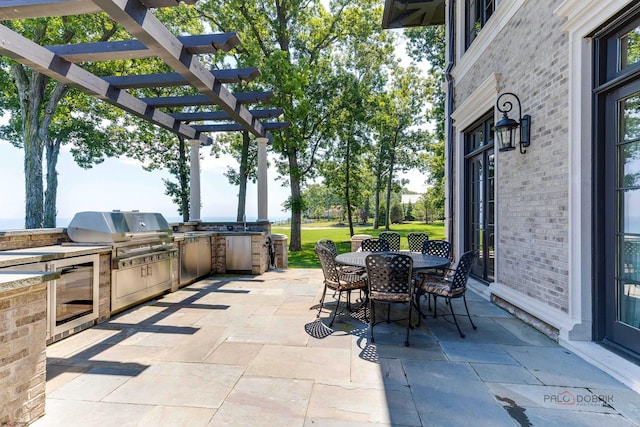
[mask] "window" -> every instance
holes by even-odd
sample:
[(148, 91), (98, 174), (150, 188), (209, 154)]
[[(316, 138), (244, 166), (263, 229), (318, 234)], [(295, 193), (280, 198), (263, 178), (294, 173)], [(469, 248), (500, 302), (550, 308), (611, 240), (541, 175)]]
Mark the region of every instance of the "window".
[(468, 48), (492, 15), (495, 9), (496, 0), (466, 0), (466, 9), (465, 13), (466, 19), (466, 48)]

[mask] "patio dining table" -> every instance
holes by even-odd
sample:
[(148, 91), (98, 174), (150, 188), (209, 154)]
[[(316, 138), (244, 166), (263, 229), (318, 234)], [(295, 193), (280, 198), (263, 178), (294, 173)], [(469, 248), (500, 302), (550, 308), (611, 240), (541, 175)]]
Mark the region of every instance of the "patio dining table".
[[(450, 264), (450, 260), (448, 258), (407, 251), (402, 251), (398, 252), (387, 252), (390, 253), (401, 253), (410, 256), (413, 260), (413, 271), (421, 270), (444, 268)], [(339, 264), (362, 267), (366, 267), (365, 258), (373, 252), (358, 251), (360, 252), (349, 252), (340, 254), (334, 259)]]

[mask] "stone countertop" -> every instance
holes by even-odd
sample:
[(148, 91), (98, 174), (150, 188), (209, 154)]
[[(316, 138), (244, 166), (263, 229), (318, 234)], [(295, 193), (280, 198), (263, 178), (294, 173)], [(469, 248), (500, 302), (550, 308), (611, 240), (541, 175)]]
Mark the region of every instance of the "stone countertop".
[(174, 241), (178, 242), (183, 241), (186, 239), (200, 238), (205, 237), (210, 237), (217, 233), (212, 231), (191, 231), (187, 232), (174, 232), (173, 235)]
[(239, 236), (247, 235), (251, 236), (252, 235), (266, 235), (269, 233), (266, 231), (215, 231), (214, 234), (224, 236), (234, 236), (241, 235)]
[(29, 248), (0, 251), (0, 268), (18, 265), (49, 261), (79, 256), (111, 252), (111, 246), (81, 245), (56, 245), (52, 246)]
[(48, 281), (58, 279), (60, 276), (60, 272), (14, 271), (0, 271), (0, 293), (38, 284)]
[(173, 233), (174, 241), (178, 242), (183, 241), (186, 239), (192, 238), (216, 236), (244, 236), (261, 235), (265, 235), (269, 233), (266, 231), (259, 231), (251, 230), (245, 231), (211, 230), (206, 231), (176, 232)]

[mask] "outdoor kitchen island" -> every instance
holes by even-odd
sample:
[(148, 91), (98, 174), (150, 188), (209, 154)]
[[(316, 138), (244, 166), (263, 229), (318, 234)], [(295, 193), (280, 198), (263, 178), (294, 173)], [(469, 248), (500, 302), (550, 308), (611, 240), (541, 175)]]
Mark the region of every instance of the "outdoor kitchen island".
[[(178, 287), (179, 245), (188, 236), (204, 236), (211, 245), (211, 271), (201, 271), (202, 276), (227, 272), (227, 237), (241, 237), (250, 240), (251, 267), (247, 274), (262, 274), (274, 264), (279, 268), (287, 268), (286, 235), (270, 235), (270, 224), (255, 225), (186, 223), (171, 226), (170, 231), (176, 230), (169, 240), (164, 233), (133, 233), (132, 241), (128, 242), (115, 235), (112, 244), (73, 242), (66, 228), (0, 231), (0, 320), (8, 327), (0, 331), (0, 390), (0, 424), (5, 421), (28, 423), (44, 414), (46, 366), (46, 345), (109, 319), (114, 312), (112, 304), (112, 271), (136, 269), (144, 280), (147, 274), (155, 275), (153, 264), (164, 263), (165, 254), (170, 258), (170, 283), (160, 280), (162, 288), (140, 296), (140, 300), (127, 300), (126, 307), (138, 304), (160, 293), (176, 291)], [(70, 234), (82, 235), (83, 231), (77, 229)], [(151, 224), (153, 220), (143, 220), (143, 224)], [(109, 219), (113, 215), (104, 213)], [(99, 240), (108, 240), (103, 236)]]
[[(223, 274), (229, 272), (240, 272), (256, 275), (266, 272), (271, 266), (286, 267), (286, 263), (281, 256), (278, 264), (274, 258), (276, 252), (286, 251), (286, 242), (284, 247), (277, 248), (278, 244), (282, 244), (278, 237), (270, 235), (270, 224), (253, 224), (249, 226), (233, 223), (188, 223), (173, 224), (174, 236), (174, 245), (179, 248), (180, 257), (180, 286), (187, 284), (194, 279), (209, 274), (209, 272), (203, 273), (203, 266), (208, 266), (204, 259), (207, 252), (203, 240), (210, 242), (210, 253), (211, 259), (210, 268), (210, 274)], [(193, 266), (192, 258), (199, 258), (199, 268)], [(197, 255), (189, 255), (189, 247), (193, 252), (197, 251)]]

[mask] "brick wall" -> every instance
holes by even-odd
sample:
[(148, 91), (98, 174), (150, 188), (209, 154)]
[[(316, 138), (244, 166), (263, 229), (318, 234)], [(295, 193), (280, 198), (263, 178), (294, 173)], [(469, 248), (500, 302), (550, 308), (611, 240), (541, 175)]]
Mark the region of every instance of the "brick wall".
[(64, 242), (69, 242), (70, 240), (64, 229), (57, 229), (37, 229), (29, 230), (7, 231), (0, 231), (0, 250), (20, 249), (45, 246), (56, 245), (60, 244)]
[(224, 235), (213, 235), (212, 238), (212, 273), (226, 273), (226, 239)]
[(99, 290), (98, 313), (97, 323), (104, 322), (110, 318), (111, 308), (111, 253), (99, 254)]
[(280, 234), (272, 234), (271, 237), (274, 248), (275, 254), (275, 263), (277, 268), (288, 268), (288, 240), (286, 235)]
[[(568, 209), (569, 181), (568, 138), (568, 37), (560, 30), (564, 20), (553, 14), (553, 10), (560, 4), (561, 0), (547, 0), (542, 2), (528, 1), (499, 33), (492, 44), (467, 73), (455, 82), (455, 103), (460, 104), (492, 73), (502, 73), (501, 92), (512, 92), (518, 95), (522, 104), (523, 113), (532, 115), (531, 144), (526, 154), (521, 155), (518, 150), (497, 154), (497, 188), (496, 223), (498, 235), (496, 259), (498, 274), (497, 281), (561, 311), (568, 312)], [(478, 111), (479, 118), (487, 111)]]
[(44, 415), (46, 371), (45, 339), (46, 333), (46, 283), (35, 285), (0, 293), (0, 354), (0, 425), (16, 425), (27, 424)]

